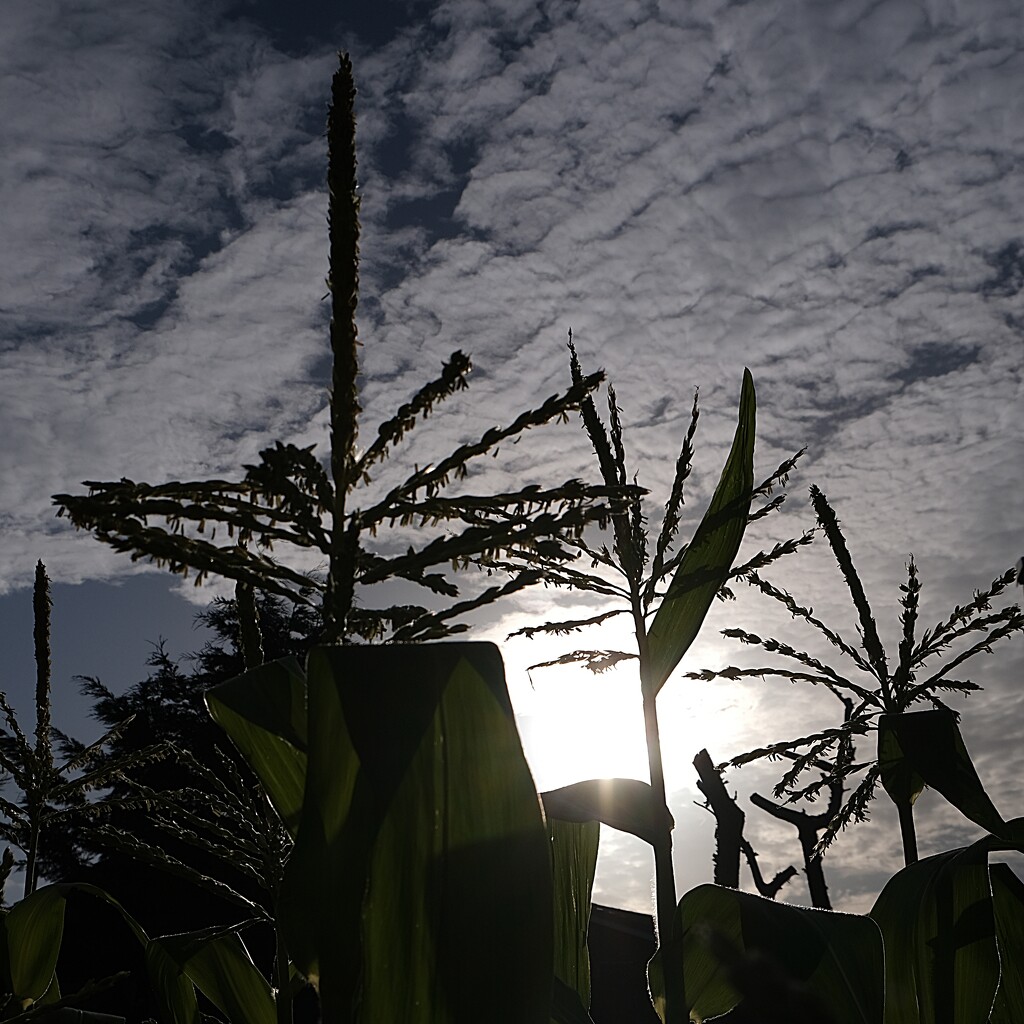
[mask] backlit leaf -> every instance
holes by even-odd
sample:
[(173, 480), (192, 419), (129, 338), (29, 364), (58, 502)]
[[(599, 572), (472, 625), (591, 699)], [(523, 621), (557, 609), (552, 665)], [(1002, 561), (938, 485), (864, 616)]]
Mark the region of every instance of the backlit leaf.
[(974, 1024), (988, 1019), (999, 981), (999, 957), (988, 869), (988, 855), (994, 841), (990, 836), (972, 845), (926, 858), (899, 871), (885, 886), (870, 913), (881, 929), (886, 949), (886, 1024)]
[(883, 957), (881, 935), (871, 918), (792, 906), (721, 886), (701, 885), (687, 893), (680, 902), (675, 926), (682, 939), (664, 945), (649, 973), (657, 1010), (664, 1021), (664, 986), (661, 971), (684, 969), (686, 1001), (697, 1021), (728, 1012), (745, 997), (754, 1009), (770, 1004), (780, 1019), (825, 1019), (828, 1014), (835, 1024), (883, 1024)]
[(997, 940), (1000, 948), (1000, 984), (991, 1020), (993, 1024), (1012, 1024), (1024, 1020), (1024, 883), (1004, 862), (991, 865), (990, 874), (995, 914)]
[(228, 734), (258, 776), (270, 800), (293, 837), (297, 832), (304, 791), (306, 764), (306, 684), (304, 674), (296, 659), (288, 657), (253, 669), (206, 692), (206, 701), (211, 715)]
[(236, 933), (209, 929), (202, 932), (168, 936), (154, 940), (176, 964), (179, 971), (222, 1011), (232, 1024), (274, 1024), (276, 1017), (275, 1003), (269, 983), (254, 965), (242, 941)]
[(630, 833), (653, 845), (661, 841), (674, 826), (673, 818), (664, 803), (657, 800), (651, 785), (634, 779), (615, 778), (588, 780), (544, 793), (541, 797), (547, 816), (569, 822), (599, 821), (616, 829)]
[(192, 984), (173, 970), (164, 970), (168, 965), (166, 955), (114, 898), (98, 887), (83, 883), (58, 883), (41, 888), (17, 903), (0, 919), (7, 962), (0, 971), (16, 1002), (27, 1005), (32, 1002), (48, 1002), (56, 986), (54, 971), (59, 953), (67, 898), (73, 893), (80, 893), (107, 903), (120, 914), (126, 925), (144, 948), (150, 980), (161, 1008), (161, 1024), (198, 1024), (199, 1016)]
[(686, 551), (650, 628), (648, 638), (650, 657), (644, 685), (649, 692), (657, 693), (695, 639), (715, 596), (728, 577), (746, 527), (753, 485), (753, 454), (755, 437), (756, 401), (753, 379), (748, 369), (744, 369), (738, 422), (731, 450), (710, 504)]
[[(570, 1020), (581, 1011), (585, 1014), (590, 1005), (591, 991), (588, 937), (592, 892), (595, 877), (601, 826), (595, 821), (575, 823), (548, 817), (548, 826), (551, 842), (554, 924), (554, 970), (556, 981), (552, 1017), (559, 1020), (559, 1005), (564, 1018)], [(563, 993), (560, 997), (559, 980), (575, 995), (575, 1002)]]
[(906, 786), (905, 778), (912, 776), (939, 792), (971, 820), (992, 834), (1001, 835), (1005, 833), (1006, 825), (985, 790), (966, 749), (953, 712), (942, 709), (880, 716), (879, 724), (879, 744), (880, 762), (884, 744), (890, 755), (883, 767), (883, 783), (888, 770), (891, 779), (898, 778), (902, 786)]
[(318, 977), (324, 1019), (346, 1019), (357, 1004), (359, 1020), (441, 1024), (484, 1016), (490, 1021), (519, 1024), (548, 1023), (552, 980), (551, 865), (548, 835), (512, 716), (500, 656), (492, 644), (449, 644), (315, 647), (308, 658), (308, 766), (302, 820), (280, 901), (290, 949), (299, 968)]

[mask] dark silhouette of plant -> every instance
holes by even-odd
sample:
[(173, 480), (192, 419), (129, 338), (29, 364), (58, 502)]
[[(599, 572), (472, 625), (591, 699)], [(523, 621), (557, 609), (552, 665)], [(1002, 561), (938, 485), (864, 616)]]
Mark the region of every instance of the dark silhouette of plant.
[[(186, 673), (159, 642), (148, 661), (150, 676), (117, 695), (95, 677), (80, 677), (82, 694), (93, 701), (91, 716), (106, 727), (128, 721), (105, 747), (84, 756), (85, 744), (60, 733), (61, 747), (66, 756), (87, 757), (90, 769), (97, 770), (135, 752), (162, 743), (172, 756), (139, 766), (131, 775), (114, 777), (104, 799), (84, 813), (72, 811), (62, 835), (75, 838), (74, 848), (55, 847), (44, 859), (44, 874), (53, 879), (74, 877), (93, 863), (98, 852), (106, 868), (117, 862), (119, 872), (129, 868), (118, 856), (121, 852), (155, 867), (163, 867), (249, 910), (256, 895), (244, 877), (262, 887), (273, 872), (272, 864), (284, 858), (279, 846), (286, 841), (275, 820), (265, 820), (264, 801), (254, 799), (256, 779), (210, 717), (204, 702), (205, 690), (240, 674), (246, 668), (242, 652), (244, 633), (236, 600), (218, 598), (195, 618), (215, 634), (199, 651), (187, 656), (194, 670)], [(256, 594), (249, 605), (259, 624), (259, 644), (271, 660), (290, 656), (302, 659), (322, 627), (316, 609), (287, 602), (273, 594)], [(247, 861), (232, 845), (248, 835), (268, 844), (247, 850)], [(250, 870), (257, 860), (264, 866), (257, 872)], [(200, 870), (188, 863), (200, 859)]]
[[(892, 667), (879, 637), (876, 623), (835, 513), (819, 488), (810, 487), (811, 500), (819, 526), (829, 542), (857, 612), (860, 641), (855, 647), (789, 594), (751, 571), (746, 580), (820, 633), (851, 662), (859, 675), (840, 669), (776, 639), (763, 637), (735, 627), (721, 633), (799, 664), (796, 670), (775, 666), (687, 673), (690, 678), (778, 678), (821, 685), (843, 703), (847, 711), (843, 724), (810, 735), (767, 745), (732, 758), (721, 767), (737, 766), (759, 759), (784, 757), (794, 762), (775, 788), (774, 795), (792, 801), (815, 798), (822, 790), (829, 790), (860, 774), (863, 778), (828, 823), (815, 848), (819, 856), (848, 824), (866, 818), (877, 784), (881, 781), (898, 809), (906, 864), (918, 860), (913, 804), (924, 785), (920, 777), (888, 765), (903, 765), (902, 757), (890, 751), (892, 718), (925, 703), (949, 711), (941, 696), (953, 691), (966, 695), (982, 686), (972, 680), (951, 678), (950, 673), (980, 652), (989, 652), (995, 643), (1024, 630), (1024, 616), (1016, 604), (992, 611), (992, 602), (1014, 581), (1016, 569), (1009, 569), (963, 606), (956, 606), (945, 620), (917, 637), (920, 581), (914, 557), (909, 559), (907, 582), (900, 587), (902, 637)], [(879, 746), (875, 757), (855, 762), (853, 738), (876, 732)], [(921, 679), (927, 663), (960, 641), (970, 644)], [(802, 775), (812, 768), (822, 772), (817, 781), (801, 786)]]
[[(618, 615), (630, 615), (637, 650), (579, 649), (530, 668), (579, 663), (598, 673), (625, 659), (638, 661), (653, 806), (665, 807), (666, 797), (656, 696), (697, 634), (712, 600), (729, 594), (727, 582), (769, 564), (809, 542), (811, 534), (785, 541), (736, 568), (732, 567), (746, 524), (779, 508), (785, 497), (779, 494), (751, 514), (751, 501), (785, 482), (802, 452), (785, 461), (760, 486), (753, 485), (753, 458), (755, 402), (752, 378), (745, 372), (735, 441), (710, 507), (689, 543), (676, 547), (685, 483), (692, 469), (693, 439), (699, 415), (696, 394), (657, 539), (651, 545), (641, 501), (612, 512), (613, 545), (597, 547), (581, 536), (572, 543), (591, 565), (583, 570), (540, 557), (547, 583), (615, 599), (618, 606), (587, 619), (544, 623), (522, 629), (510, 635), (567, 634), (604, 623)], [(609, 425), (605, 427), (589, 394), (579, 410), (607, 488), (623, 487), (633, 476), (627, 468), (621, 419), (614, 389), (608, 386)], [(677, 905), (670, 826), (664, 825), (653, 843), (656, 866), (657, 916), (662, 944), (670, 936)], [(570, 333), (570, 370), (575, 387), (585, 381)], [(669, 1018), (676, 1020), (686, 1000), (682, 991), (668, 992)], [(681, 974), (670, 971), (666, 977), (668, 988), (681, 984)]]
[(740, 855), (746, 859), (755, 887), (760, 895), (773, 900), (782, 888), (796, 873), (796, 869), (790, 866), (777, 873), (770, 882), (764, 879), (758, 861), (758, 855), (744, 835), (745, 814), (727, 790), (720, 773), (715, 767), (706, 748), (695, 756), (693, 763), (698, 775), (698, 788), (705, 797), (707, 807), (716, 819), (714, 866), (714, 883), (732, 888), (739, 888)]
[[(165, 753), (160, 744), (145, 744), (104, 759), (103, 765), (91, 765), (92, 758), (117, 739), (130, 722), (117, 720), (98, 741), (71, 754), (60, 764), (55, 757), (53, 740), (57, 731), (51, 726), (50, 589), (45, 567), (40, 560), (36, 568), (33, 598), (34, 614), (34, 640), (37, 675), (35, 691), (36, 723), (34, 744), (25, 735), (5, 694), (0, 691), (0, 707), (9, 729), (0, 743), (0, 768), (9, 773), (22, 794), (19, 803), (0, 797), (0, 835), (26, 853), (24, 891), (26, 896), (35, 891), (41, 874), (39, 869), (48, 844), (59, 845), (59, 837), (73, 816), (88, 817), (94, 812), (86, 794), (103, 789), (132, 769), (156, 760)], [(4, 864), (8, 874), (13, 862), (5, 853)]]
[[(467, 387), (470, 359), (456, 351), (440, 372), (379, 426), (375, 440), (361, 452), (356, 445), (361, 410), (357, 393), (358, 208), (355, 148), (354, 87), (350, 62), (344, 54), (334, 78), (328, 122), (331, 328), (330, 451), (326, 470), (311, 448), (279, 443), (261, 452), (259, 464), (246, 466), (242, 479), (144, 484), (125, 479), (114, 482), (87, 481), (88, 495), (55, 495), (58, 513), (134, 559), (146, 558), (182, 574), (195, 571), (197, 584), (211, 572), (300, 604), (316, 604), (309, 577), (270, 556), (276, 544), (320, 554), (329, 563), (326, 582), (312, 581), (323, 612), (325, 642), (351, 639), (408, 641), (441, 638), (466, 628), (452, 620), (542, 579), (537, 569), (518, 567), (506, 582), (462, 600), (447, 570), (542, 552), (549, 563), (575, 558), (574, 544), (589, 523), (602, 523), (634, 490), (624, 484), (591, 486), (574, 479), (550, 488), (532, 484), (510, 492), (483, 494), (456, 493), (453, 485), (467, 476), (471, 462), (532, 427), (562, 419), (581, 404), (602, 380), (602, 373), (576, 378), (568, 390), (465, 443), (430, 465), (400, 469), (383, 498), (371, 499), (366, 488), (375, 472), (434, 406)], [(368, 609), (356, 600), (357, 589), (393, 579), (408, 580), (433, 595), (434, 607), (413, 604)], [(373, 538), (394, 524), (419, 526), (406, 550), (398, 554)], [(436, 598), (448, 599), (448, 605), (436, 608)]]
[[(156, 486), (132, 481), (88, 482), (88, 495), (55, 495), (58, 512), (115, 548), (201, 580), (211, 572), (234, 580), (241, 614), (239, 669), (260, 664), (267, 657), (252, 595), (261, 590), (322, 614), (321, 643), (361, 640), (416, 641), (446, 637), (467, 628), (455, 619), (543, 579), (532, 559), (543, 555), (546, 564), (561, 564), (579, 556), (574, 545), (589, 524), (603, 524), (611, 513), (638, 495), (638, 487), (587, 484), (574, 479), (552, 487), (531, 484), (509, 492), (473, 494), (455, 486), (468, 476), (471, 462), (532, 427), (566, 418), (603, 380), (598, 372), (475, 439), (461, 444), (431, 465), (400, 468), (389, 488), (370, 490), (371, 476), (433, 408), (467, 386), (470, 359), (456, 351), (440, 372), (379, 426), (375, 440), (361, 452), (356, 443), (361, 412), (357, 387), (358, 213), (355, 148), (354, 87), (349, 59), (341, 54), (328, 118), (330, 261), (328, 285), (332, 303), (329, 455), (326, 468), (310, 449), (281, 444), (264, 450), (240, 480), (178, 481)], [(264, 896), (256, 899), (193, 868), (192, 861), (169, 852), (166, 842), (142, 842), (130, 831), (110, 825), (93, 834), (99, 839), (201, 884), (241, 906), (251, 918), (269, 920), (291, 839), (261, 793), (247, 789), (246, 775), (189, 754), (177, 755), (203, 783), (206, 805), (198, 807), (189, 791), (157, 790), (136, 778), (122, 802), (150, 808), (150, 824), (214, 858), (227, 859), (259, 886)], [(390, 580), (404, 580), (428, 592), (428, 602), (372, 608), (362, 601), (367, 587)], [(493, 574), (497, 558), (512, 564), (506, 581), (463, 598), (451, 572), (475, 565)], [(275, 974), (278, 1022), (291, 1020), (287, 952), (278, 921)], [(271, 555), (276, 544), (325, 558), (327, 579), (311, 578)], [(406, 549), (396, 554), (396, 545), (412, 538)]]
[[(705, 749), (696, 755), (693, 763), (699, 778), (698, 787), (705, 796), (707, 807), (716, 819), (716, 843), (714, 880), (716, 884), (738, 887), (740, 853), (746, 858), (758, 894), (774, 899), (784, 883), (797, 873), (793, 866), (777, 874), (770, 883), (764, 881), (757, 863), (757, 854), (743, 834), (745, 815), (727, 791), (722, 776), (722, 767), (714, 765)], [(750, 801), (758, 808), (795, 828), (803, 859), (805, 874), (812, 906), (819, 909), (832, 909), (822, 863), (823, 855), (818, 846), (820, 835), (843, 806), (844, 787), (841, 781), (833, 780), (828, 783), (829, 799), (825, 810), (814, 813), (772, 801), (755, 792), (751, 794)], [(852, 704), (847, 700), (847, 715), (852, 711)], [(848, 736), (842, 742), (849, 747), (852, 742)]]
[(796, 829), (804, 862), (804, 869), (812, 906), (819, 909), (832, 909), (822, 863), (822, 855), (818, 848), (821, 833), (829, 824), (842, 807), (844, 791), (842, 784), (834, 781), (829, 786), (829, 799), (825, 810), (813, 813), (769, 800), (758, 793), (752, 793), (750, 797), (751, 803), (778, 819), (791, 825)]
[[(89, 760), (92, 770), (159, 739), (170, 755), (160, 762), (144, 764), (129, 776), (115, 777), (104, 797), (85, 814), (72, 812), (61, 834), (75, 837), (74, 848), (49, 858), (48, 877), (92, 881), (121, 900), (150, 931), (175, 932), (237, 920), (258, 963), (269, 973), (273, 965), (274, 902), (293, 841), (268, 803), (253, 772), (210, 717), (203, 700), (206, 690), (240, 674), (246, 667), (243, 648), (254, 643), (272, 659), (303, 657), (322, 627), (316, 608), (288, 602), (274, 594), (246, 593), (239, 587), (234, 600), (219, 598), (195, 618), (215, 633), (198, 651), (184, 658), (193, 668), (186, 672), (159, 643), (149, 658), (150, 676), (117, 695), (96, 678), (81, 676), (82, 692), (93, 701), (92, 716), (100, 722), (131, 720), (107, 750), (94, 751)], [(66, 754), (81, 756), (85, 745), (62, 734), (61, 745)]]

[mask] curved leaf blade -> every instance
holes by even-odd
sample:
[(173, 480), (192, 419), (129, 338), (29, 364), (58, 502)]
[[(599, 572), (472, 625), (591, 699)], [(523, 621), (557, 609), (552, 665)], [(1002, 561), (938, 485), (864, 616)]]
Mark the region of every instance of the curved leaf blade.
[[(561, 1013), (571, 1019), (581, 1011), (585, 1017), (591, 1001), (591, 979), (588, 937), (593, 885), (595, 877), (601, 826), (595, 821), (576, 823), (548, 817), (551, 851), (553, 886), (555, 989), (553, 993), (552, 1017), (559, 1021)], [(569, 999), (563, 989), (568, 989), (575, 999)]]
[(1010, 1024), (1024, 1019), (1024, 883), (1004, 862), (991, 865), (990, 874), (995, 913), (996, 931), (1000, 954), (1000, 983), (991, 1020), (993, 1024)]
[(363, 1019), (442, 1023), (473, 1019), (486, 1005), (488, 1020), (510, 1024), (548, 1024), (552, 983), (551, 852), (537, 794), (519, 742), (498, 651), (491, 643), (438, 644), (314, 648), (308, 660), (309, 758), (302, 821), (281, 894), (290, 947), (301, 970), (310, 961), (317, 973), (324, 1019), (346, 1019), (357, 999)]
[(884, 739), (890, 752), (887, 768), (883, 768), (883, 782), (888, 769), (890, 780), (899, 779), (906, 785), (904, 777), (909, 775), (936, 790), (967, 817), (993, 835), (1006, 836), (1007, 825), (985, 790), (964, 743), (953, 711), (937, 709), (881, 716), (879, 723), (879, 751), (881, 756)]
[(753, 487), (753, 457), (756, 421), (756, 395), (750, 370), (744, 369), (737, 426), (731, 450), (710, 504), (681, 561), (648, 633), (649, 657), (644, 682), (647, 692), (657, 693), (693, 642), (717, 593), (726, 580), (739, 548), (746, 526)]
[(9, 974), (14, 997), (24, 1005), (40, 1001), (53, 982), (63, 933), (65, 902), (65, 893), (50, 885), (37, 890), (13, 906), (3, 919), (9, 962)]
[(183, 975), (226, 1015), (231, 1024), (276, 1024), (275, 1002), (268, 982), (255, 966), (237, 932), (209, 929), (201, 932), (167, 936), (153, 940), (171, 959)]
[(877, 756), (881, 782), (890, 798), (897, 806), (902, 805), (912, 806), (925, 788), (925, 782), (905, 754), (895, 730), (892, 726), (892, 721), (903, 715), (882, 715), (879, 721), (877, 740)]
[(880, 931), (871, 918), (793, 906), (720, 886), (702, 885), (687, 893), (679, 903), (676, 924), (678, 939), (664, 948), (649, 975), (657, 1010), (664, 1020), (664, 989), (661, 970), (683, 970), (687, 1003), (696, 1020), (727, 1013), (745, 997), (754, 1007), (771, 1004), (782, 1020), (787, 1009), (813, 1014), (815, 1007), (825, 1007), (835, 1024), (883, 1024), (883, 952)]
[(926, 858), (899, 871), (885, 886), (870, 913), (882, 931), (886, 952), (886, 1024), (967, 1024), (987, 1020), (999, 985), (999, 955), (988, 870), (988, 854), (994, 843), (990, 836), (970, 846)]
[(116, 899), (98, 887), (85, 883), (57, 883), (39, 889), (15, 905), (0, 919), (7, 956), (6, 969), (14, 998), (22, 1004), (49, 1000), (47, 994), (56, 983), (54, 972), (60, 949), (67, 896), (73, 892), (79, 892), (103, 901), (115, 909), (144, 948), (149, 978), (161, 1007), (162, 1024), (198, 1024), (199, 1014), (193, 986), (174, 969), (168, 970), (170, 963), (166, 955)]
[(551, 1018), (552, 1024), (595, 1024), (581, 1000), (578, 992), (556, 975), (553, 988)]
[(674, 826), (672, 815), (663, 802), (657, 800), (650, 784), (638, 780), (623, 778), (585, 780), (540, 795), (547, 817), (569, 822), (599, 821), (615, 829), (633, 834), (654, 846), (663, 839)]
[(298, 829), (305, 786), (307, 733), (305, 676), (296, 658), (289, 657), (262, 665), (207, 691), (205, 698), (210, 714), (225, 731), (259, 777), (268, 797), (294, 838)]

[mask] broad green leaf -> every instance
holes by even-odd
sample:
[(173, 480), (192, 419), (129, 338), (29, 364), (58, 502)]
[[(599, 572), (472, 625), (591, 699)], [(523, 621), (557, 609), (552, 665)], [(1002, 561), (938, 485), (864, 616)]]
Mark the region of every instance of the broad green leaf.
[(293, 837), (297, 833), (304, 791), (306, 764), (306, 686), (304, 674), (296, 659), (289, 657), (253, 669), (206, 692), (206, 702), (211, 715), (228, 734), (258, 776), (270, 800)]
[[(588, 947), (588, 932), (601, 826), (595, 821), (580, 823), (559, 820), (549, 816), (548, 824), (551, 846), (554, 924), (554, 969), (556, 986), (553, 998), (552, 1017), (557, 1020), (579, 1010), (585, 1014), (590, 1005), (590, 961)], [(561, 992), (559, 981), (575, 995), (575, 1003)]]
[(1005, 863), (997, 863), (990, 866), (990, 876), (995, 914), (996, 932), (1000, 956), (1000, 984), (990, 1024), (1018, 1024), (1024, 1020), (1024, 883)]
[(886, 949), (886, 1024), (974, 1024), (987, 1020), (999, 982), (999, 957), (988, 868), (988, 854), (994, 843), (990, 836), (971, 846), (926, 858), (899, 871), (885, 886), (870, 913), (881, 929)]
[(653, 789), (649, 784), (634, 779), (615, 778), (584, 781), (541, 794), (546, 816), (569, 822), (600, 821), (609, 826), (635, 835), (654, 846), (663, 841), (674, 826), (673, 818), (667, 807), (655, 798)]
[(334, 948), (354, 999), (361, 957), (359, 922), (371, 848), (378, 827), (364, 820), (370, 813), (364, 785), (356, 809), (351, 807), (360, 765), (341, 707), (340, 681), (335, 681), (326, 649), (314, 648), (307, 658), (307, 768), (296, 844), (288, 861), (279, 904), (279, 920), (285, 930), (290, 956), (297, 968), (316, 985), (320, 976), (319, 950)]
[(887, 771), (891, 782), (895, 782), (900, 790), (908, 788), (910, 778), (921, 781), (940, 793), (972, 821), (994, 835), (1005, 835), (1006, 825), (985, 790), (967, 751), (953, 712), (942, 709), (880, 716), (879, 724), (879, 756), (885, 750), (888, 762), (882, 766), (884, 783)]
[(360, 1021), (453, 1022), (485, 1016), (492, 1022), (548, 1024), (552, 979), (551, 854), (539, 802), (516, 732), (500, 657), (493, 644), (444, 644), (314, 648), (308, 659), (308, 763), (302, 820), (280, 900), (290, 948), (300, 969), (318, 978), (324, 1019), (346, 1019), (357, 1004)]
[(231, 1024), (276, 1024), (276, 1011), (273, 995), (269, 984), (253, 963), (240, 937), (233, 931), (225, 932), (221, 929), (209, 929), (199, 932), (162, 937), (152, 941), (163, 949), (184, 976), (224, 1013)]
[(145, 959), (148, 976), (158, 998), (160, 1024), (200, 1024), (201, 1020), (194, 985), (188, 977), (180, 971), (179, 966), (158, 941), (153, 941), (146, 948)]
[(664, 1021), (664, 985), (661, 973), (664, 969), (684, 970), (686, 1000), (694, 1019), (701, 1020), (729, 1012), (745, 995), (755, 1007), (771, 1002), (782, 1020), (785, 1005), (811, 1015), (813, 1007), (825, 1007), (835, 1024), (883, 1024), (883, 950), (878, 928), (870, 918), (792, 906), (720, 886), (702, 885), (687, 893), (679, 903), (675, 928), (681, 939), (665, 945), (648, 972), (657, 1010)]
[(40, 1000), (52, 984), (63, 933), (65, 902), (65, 893), (47, 885), (15, 904), (3, 919), (9, 960), (9, 976), (15, 998), (24, 1005)]
[(161, 1024), (198, 1024), (198, 1012), (192, 983), (159, 969), (162, 955), (142, 928), (117, 900), (98, 887), (84, 883), (61, 883), (43, 887), (15, 905), (0, 920), (7, 959), (4, 982), (10, 981), (15, 1001), (24, 1004), (49, 1000), (43, 993), (55, 991), (54, 971), (60, 948), (67, 897), (74, 892), (104, 901), (120, 914), (126, 925), (145, 949), (151, 984), (161, 1005)]
[(753, 454), (755, 438), (756, 400), (753, 380), (749, 370), (744, 369), (738, 422), (731, 450), (708, 509), (688, 546), (648, 633), (649, 655), (644, 682), (646, 692), (657, 693), (695, 639), (717, 593), (728, 577), (746, 527), (753, 485)]

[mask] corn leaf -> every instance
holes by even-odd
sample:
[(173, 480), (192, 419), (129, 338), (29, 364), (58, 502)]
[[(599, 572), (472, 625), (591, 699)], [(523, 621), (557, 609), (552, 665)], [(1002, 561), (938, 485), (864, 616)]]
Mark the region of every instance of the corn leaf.
[[(882, 781), (891, 796), (890, 785), (896, 785), (900, 792), (910, 786), (910, 792), (925, 784), (939, 792), (969, 819), (994, 835), (1004, 835), (1007, 827), (985, 790), (967, 751), (952, 711), (937, 709), (924, 711), (881, 716), (879, 720), (879, 762), (882, 769)], [(887, 760), (881, 760), (884, 751)]]
[(913, 805), (925, 787), (924, 780), (915, 768), (913, 762), (907, 758), (899, 740), (893, 721), (903, 715), (882, 715), (879, 720), (877, 743), (878, 766), (883, 787), (896, 805)]
[(293, 959), (304, 973), (318, 980), (324, 1019), (361, 1019), (440, 1024), (476, 1018), (485, 1005), (488, 1020), (508, 1024), (548, 1024), (552, 982), (551, 850), (536, 791), (519, 743), (497, 648), (490, 644), (448, 644), (315, 647), (308, 658), (308, 766), (301, 824), (282, 887), (281, 910)]
[(1000, 960), (1022, 960), (1020, 947), (1000, 952), (1000, 937), (1014, 941), (1020, 925), (1006, 929), (1006, 911), (1012, 911), (1006, 892), (1000, 894), (1000, 915), (1004, 924), (997, 930), (987, 855), (1009, 845), (989, 835), (968, 847), (950, 851), (913, 863), (893, 876), (883, 889), (870, 913), (881, 929), (886, 949), (886, 1024), (967, 1024), (988, 1019), (1000, 985)]
[(120, 913), (126, 925), (143, 946), (151, 983), (161, 1007), (161, 1024), (199, 1024), (199, 1014), (192, 984), (171, 967), (166, 954), (114, 898), (98, 887), (84, 883), (58, 883), (41, 888), (17, 903), (0, 920), (4, 957), (0, 969), (0, 984), (21, 1005), (50, 1001), (60, 994), (54, 973), (60, 949), (67, 896), (76, 892), (104, 901)]
[(732, 447), (710, 504), (679, 565), (649, 631), (648, 640), (650, 657), (644, 685), (649, 692), (657, 693), (694, 640), (718, 591), (727, 579), (746, 526), (753, 485), (753, 453), (755, 437), (756, 397), (751, 373), (744, 369), (737, 427)]
[(563, 981), (556, 974), (552, 993), (551, 1024), (595, 1024), (588, 1011), (584, 1006), (577, 991)]
[(599, 821), (613, 828), (630, 833), (653, 845), (663, 840), (667, 832), (675, 826), (667, 806), (655, 798), (653, 789), (649, 784), (633, 779), (614, 778), (587, 780), (544, 793), (541, 797), (547, 816), (569, 822)]
[(576, 823), (558, 820), (549, 816), (548, 827), (551, 842), (554, 924), (554, 969), (556, 985), (553, 995), (552, 1018), (559, 1021), (588, 1020), (591, 990), (588, 936), (592, 892), (596, 870), (600, 833), (600, 825), (595, 821)]
[(211, 929), (201, 932), (167, 936), (152, 941), (163, 949), (184, 976), (224, 1013), (231, 1024), (273, 1024), (277, 1020), (274, 1000), (269, 984), (253, 963), (240, 937), (233, 931), (226, 932), (222, 929)]
[(271, 802), (293, 837), (297, 834), (302, 804), (306, 770), (306, 745), (305, 676), (296, 658), (285, 658), (253, 669), (208, 691), (205, 699), (211, 715), (228, 734), (258, 776)]
[(997, 863), (990, 866), (990, 876), (995, 913), (997, 941), (1001, 952), (1001, 968), (1000, 985), (991, 1019), (994, 1024), (1010, 1024), (1024, 1019), (1024, 883), (1005, 863)]
[(64, 894), (46, 886), (15, 904), (3, 920), (7, 943), (8, 967), (11, 986), (9, 990), (20, 1003), (38, 1002), (54, 982), (56, 965), (63, 933), (65, 900)]
[(883, 948), (878, 926), (868, 917), (796, 907), (720, 886), (701, 885), (687, 893), (679, 903), (675, 925), (676, 938), (664, 944), (648, 972), (658, 1014), (664, 1019), (664, 983), (662, 973), (665, 969), (684, 970), (686, 1002), (695, 1021), (728, 1012), (743, 999), (756, 1012), (769, 1004), (780, 1019), (829, 1019), (836, 1024), (883, 1024)]
[(157, 996), (160, 1024), (202, 1024), (194, 986), (190, 979), (181, 971), (179, 966), (159, 942), (152, 942), (146, 947), (145, 960), (148, 976)]

